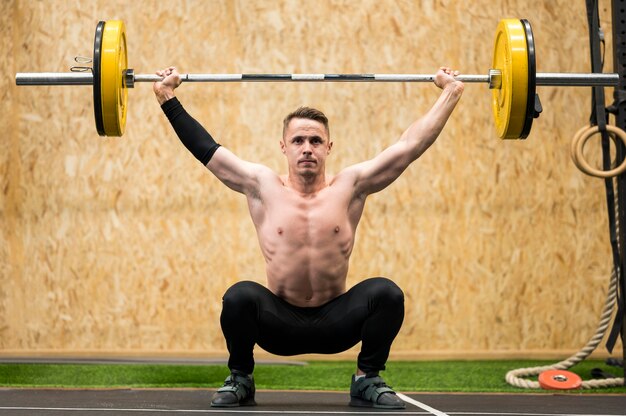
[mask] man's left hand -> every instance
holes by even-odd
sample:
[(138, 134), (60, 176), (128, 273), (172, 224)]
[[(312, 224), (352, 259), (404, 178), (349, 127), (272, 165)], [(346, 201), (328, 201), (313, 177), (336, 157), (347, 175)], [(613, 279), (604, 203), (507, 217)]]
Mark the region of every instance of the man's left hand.
[(440, 67), (435, 76), (434, 82), (437, 87), (444, 89), (447, 85), (451, 83), (458, 82), (454, 77), (459, 75), (461, 73), (457, 70), (453, 70), (448, 67)]

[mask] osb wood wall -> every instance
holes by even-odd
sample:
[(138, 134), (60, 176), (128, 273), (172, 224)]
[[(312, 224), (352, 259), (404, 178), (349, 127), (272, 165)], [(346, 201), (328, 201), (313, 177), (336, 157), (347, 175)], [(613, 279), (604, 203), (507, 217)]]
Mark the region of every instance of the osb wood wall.
[[(222, 293), (242, 278), (264, 282), (264, 264), (243, 196), (231, 192), (210, 175), (181, 145), (157, 105), (149, 84), (141, 84), (129, 92), (128, 124), (124, 138), (99, 138), (95, 131), (90, 87), (14, 87), (14, 72), (67, 71), (75, 55), (91, 55), (94, 29), (98, 20), (123, 19), (127, 26), (129, 65), (142, 74), (173, 64), (183, 72), (232, 73), (246, 72), (431, 73), (446, 64), (467, 73), (485, 74), (491, 65), (494, 29), (502, 17), (529, 18), (535, 33), (539, 72), (585, 72), (590, 70), (584, 1), (432, 1), (179, 1), (175, 3), (110, 1), (6, 1), (0, 2), (0, 40), (4, 77), (0, 77), (2, 139), (0, 143), (0, 354), (73, 353), (150, 353), (225, 354), (225, 347), (219, 326)], [(406, 317), (393, 354), (480, 355), (550, 353), (577, 350), (593, 334), (604, 299), (611, 267), (603, 183), (578, 172), (568, 155), (571, 136), (590, 118), (589, 88), (538, 88), (544, 108), (527, 141), (502, 142), (495, 135), (491, 112), (491, 95), (485, 85), (468, 85), (461, 102), (436, 144), (390, 188), (369, 198), (352, 256), (349, 286), (369, 276), (386, 276), (396, 280), (406, 293)], [(186, 107), (223, 144), (246, 160), (262, 162), (282, 173), (286, 165), (278, 146), (283, 115), (301, 105), (316, 106), (328, 114), (335, 146), (328, 163), (331, 172), (372, 157), (396, 140), (408, 125), (428, 109), (440, 91), (429, 84), (256, 84), (183, 85), (177, 93)], [(611, 70), (610, 3), (602, 0), (602, 24), (607, 35), (607, 71)]]

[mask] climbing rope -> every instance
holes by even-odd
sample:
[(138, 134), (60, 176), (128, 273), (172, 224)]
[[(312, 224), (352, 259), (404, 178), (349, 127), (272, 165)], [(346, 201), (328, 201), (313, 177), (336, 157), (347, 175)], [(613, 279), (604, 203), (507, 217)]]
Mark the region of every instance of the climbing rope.
[[(507, 383), (516, 387), (531, 389), (541, 389), (540, 382), (521, 378), (535, 376), (547, 370), (565, 370), (570, 368), (587, 358), (596, 348), (603, 338), (610, 323), (614, 309), (617, 292), (618, 279), (619, 273), (618, 269), (614, 268), (610, 279), (608, 291), (605, 302), (596, 332), (582, 349), (567, 359), (551, 365), (516, 369), (508, 372), (505, 377)], [(624, 386), (624, 378), (617, 378), (612, 378), (588, 380), (583, 381), (581, 387), (585, 389), (620, 386)], [(615, 225), (616, 231), (619, 235), (619, 225), (618, 216), (616, 215), (616, 221)], [(616, 202), (615, 207), (616, 213), (618, 208)]]

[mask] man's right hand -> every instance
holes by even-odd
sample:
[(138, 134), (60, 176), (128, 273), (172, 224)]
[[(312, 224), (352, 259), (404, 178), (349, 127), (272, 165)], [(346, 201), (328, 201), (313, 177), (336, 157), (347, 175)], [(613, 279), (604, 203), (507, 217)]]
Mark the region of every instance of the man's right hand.
[(164, 78), (162, 81), (158, 81), (153, 84), (153, 90), (155, 94), (160, 105), (167, 101), (175, 96), (174, 91), (181, 83), (182, 81), (178, 72), (175, 67), (169, 67), (162, 70), (156, 71), (156, 74)]

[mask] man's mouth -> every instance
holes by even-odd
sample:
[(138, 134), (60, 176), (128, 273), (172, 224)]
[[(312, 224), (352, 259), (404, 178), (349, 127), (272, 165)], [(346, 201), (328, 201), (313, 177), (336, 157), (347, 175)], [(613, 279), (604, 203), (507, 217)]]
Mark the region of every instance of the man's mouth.
[(297, 163), (317, 163), (315, 162), (317, 161), (308, 159), (304, 159), (302, 160), (301, 160)]

